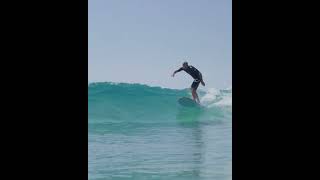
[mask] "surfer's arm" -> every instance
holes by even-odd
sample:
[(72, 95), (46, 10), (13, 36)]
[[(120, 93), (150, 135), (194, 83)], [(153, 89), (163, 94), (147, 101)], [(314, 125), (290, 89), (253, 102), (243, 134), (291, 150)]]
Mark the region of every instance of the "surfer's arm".
[(179, 72), (183, 70), (183, 68), (182, 68), (179, 69), (175, 71), (174, 72), (172, 75), (173, 78), (174, 76), (177, 72)]

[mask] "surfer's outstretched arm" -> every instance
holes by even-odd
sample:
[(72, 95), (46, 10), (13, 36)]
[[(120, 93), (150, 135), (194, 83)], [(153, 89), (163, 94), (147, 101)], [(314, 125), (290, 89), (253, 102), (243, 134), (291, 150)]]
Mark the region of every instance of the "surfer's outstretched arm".
[(175, 71), (174, 72), (172, 75), (173, 78), (176, 73), (181, 71), (182, 70), (183, 70), (182, 66), (181, 68)]

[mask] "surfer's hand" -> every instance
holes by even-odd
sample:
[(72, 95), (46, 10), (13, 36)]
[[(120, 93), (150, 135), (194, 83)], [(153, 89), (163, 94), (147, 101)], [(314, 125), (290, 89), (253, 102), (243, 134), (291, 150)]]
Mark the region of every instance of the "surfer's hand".
[(205, 84), (202, 80), (201, 83), (204, 87), (205, 85)]
[(173, 72), (172, 77), (174, 77), (175, 73), (174, 74)]

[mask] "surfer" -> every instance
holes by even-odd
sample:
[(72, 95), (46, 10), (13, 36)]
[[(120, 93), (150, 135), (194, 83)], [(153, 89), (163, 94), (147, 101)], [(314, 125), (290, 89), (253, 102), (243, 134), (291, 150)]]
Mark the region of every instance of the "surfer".
[(200, 101), (198, 95), (196, 91), (200, 83), (204, 86), (205, 86), (205, 84), (203, 80), (201, 72), (194, 67), (190, 65), (188, 65), (188, 62), (184, 62), (182, 67), (175, 71), (174, 72), (172, 75), (172, 78), (178, 72), (182, 71), (183, 70), (194, 78), (194, 80), (191, 86), (191, 90), (193, 98), (193, 100), (199, 103), (200, 105)]

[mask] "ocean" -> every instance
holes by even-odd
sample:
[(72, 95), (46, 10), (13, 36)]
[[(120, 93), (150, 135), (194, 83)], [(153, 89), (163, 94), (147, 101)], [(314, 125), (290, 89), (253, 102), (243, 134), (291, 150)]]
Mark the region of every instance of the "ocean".
[(128, 179), (143, 180), (232, 180), (232, 89), (218, 89), (210, 88), (206, 90), (197, 90), (204, 108), (188, 107), (183, 107), (177, 102), (180, 97), (191, 97), (190, 89), (171, 89), (138, 84), (101, 82), (99, 83), (89, 83), (88, 88), (88, 108), (89, 112), (88, 123), (89, 152), (88, 157), (88, 172), (89, 180), (124, 180)]

